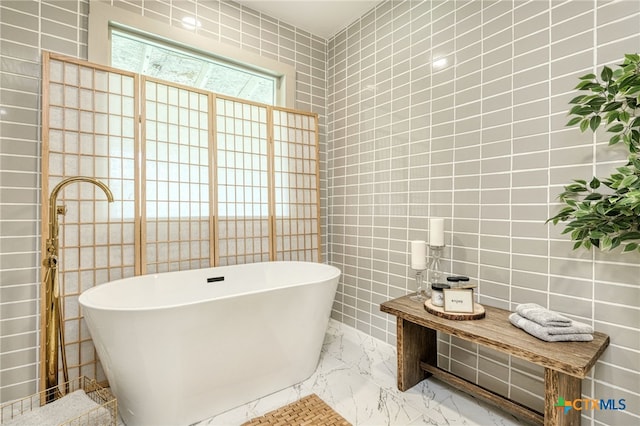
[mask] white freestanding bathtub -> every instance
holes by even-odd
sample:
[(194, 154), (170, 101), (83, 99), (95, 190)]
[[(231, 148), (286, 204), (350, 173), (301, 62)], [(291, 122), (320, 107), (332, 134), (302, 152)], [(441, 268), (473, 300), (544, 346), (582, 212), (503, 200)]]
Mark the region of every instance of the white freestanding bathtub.
[(107, 378), (118, 402), (120, 414), (127, 425), (186, 425), (199, 421), (292, 385), (308, 378), (316, 369), (341, 270), (329, 265), (307, 262), (265, 262), (133, 277), (110, 282), (85, 291), (79, 298), (85, 318)]

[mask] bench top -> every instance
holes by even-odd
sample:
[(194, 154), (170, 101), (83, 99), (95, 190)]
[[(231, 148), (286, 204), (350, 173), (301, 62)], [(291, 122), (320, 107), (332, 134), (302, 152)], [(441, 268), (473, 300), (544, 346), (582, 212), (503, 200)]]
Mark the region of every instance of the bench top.
[(512, 313), (502, 309), (483, 305), (486, 313), (485, 318), (477, 320), (452, 320), (439, 317), (431, 314), (426, 311), (422, 303), (412, 301), (407, 295), (399, 298), (385, 302), (380, 305), (381, 311), (416, 324), (452, 335), (468, 341), (482, 345), (529, 361), (535, 364), (581, 378), (585, 377), (609, 344), (609, 335), (597, 332), (593, 332), (594, 341), (586, 342), (545, 342), (512, 325), (507, 317)]

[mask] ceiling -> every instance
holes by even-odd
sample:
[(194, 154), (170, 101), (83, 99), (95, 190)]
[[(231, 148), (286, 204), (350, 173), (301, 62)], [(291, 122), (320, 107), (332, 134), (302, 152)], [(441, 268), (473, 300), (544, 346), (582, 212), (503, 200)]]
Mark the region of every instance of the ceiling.
[(310, 33), (325, 39), (329, 39), (384, 0), (236, 0), (237, 3), (304, 30)]

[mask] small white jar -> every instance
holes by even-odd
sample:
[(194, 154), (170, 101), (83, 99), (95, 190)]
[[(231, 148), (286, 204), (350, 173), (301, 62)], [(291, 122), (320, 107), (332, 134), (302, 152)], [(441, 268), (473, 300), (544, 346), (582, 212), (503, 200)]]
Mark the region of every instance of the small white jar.
[(441, 283), (433, 283), (431, 286), (432, 290), (431, 301), (432, 305), (440, 307), (444, 306), (444, 295), (443, 290), (451, 288), (449, 284)]

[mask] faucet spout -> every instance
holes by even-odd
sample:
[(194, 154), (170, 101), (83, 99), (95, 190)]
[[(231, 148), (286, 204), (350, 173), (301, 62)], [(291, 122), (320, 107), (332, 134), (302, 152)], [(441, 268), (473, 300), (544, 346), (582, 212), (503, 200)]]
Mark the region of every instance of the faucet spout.
[(109, 202), (114, 202), (113, 194), (106, 184), (95, 178), (83, 176), (75, 176), (63, 180), (56, 185), (52, 191), (50, 197), (50, 205), (55, 205), (58, 194), (64, 187), (71, 183), (78, 182), (84, 182), (91, 183), (101, 188), (105, 193)]
[(75, 176), (63, 180), (56, 185), (52, 191), (49, 198), (49, 235), (47, 249), (49, 255), (57, 255), (58, 221), (58, 214), (65, 214), (65, 209), (58, 210), (56, 205), (59, 192), (68, 185), (75, 182), (85, 182), (94, 184), (104, 191), (109, 202), (113, 202), (114, 200), (113, 194), (106, 184), (95, 178), (83, 176)]

